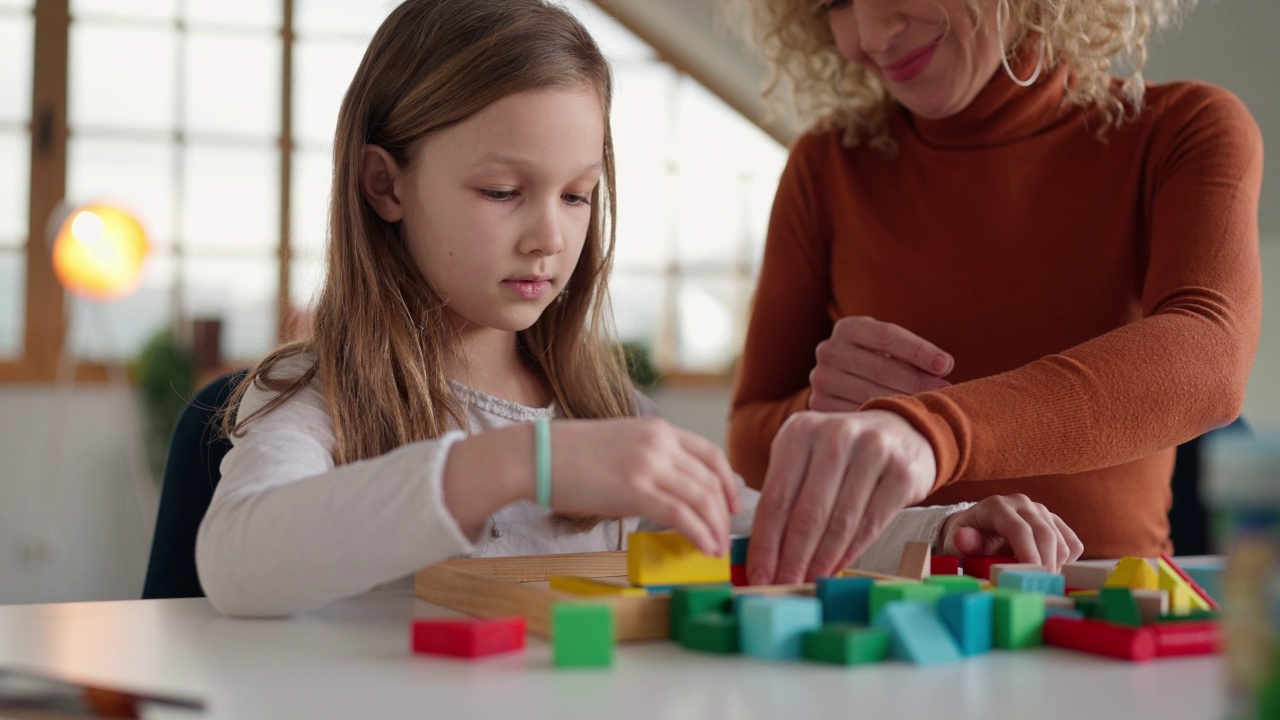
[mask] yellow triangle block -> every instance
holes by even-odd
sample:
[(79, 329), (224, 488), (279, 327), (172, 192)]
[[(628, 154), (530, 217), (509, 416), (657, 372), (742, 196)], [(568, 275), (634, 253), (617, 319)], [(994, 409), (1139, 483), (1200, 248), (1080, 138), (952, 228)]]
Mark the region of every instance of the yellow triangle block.
[(1191, 609), (1208, 611), (1212, 609), (1205, 599), (1190, 586), (1162, 557), (1158, 562), (1159, 570), (1158, 578), (1159, 588), (1170, 592), (1171, 614), (1182, 614), (1173, 609), (1175, 605), (1174, 598), (1175, 588), (1182, 588), (1188, 597)]
[(1141, 560), (1135, 567), (1133, 572), (1130, 577), (1128, 586), (1132, 589), (1144, 589), (1153, 590), (1160, 589), (1158, 575), (1147, 560)]
[(1104, 587), (1116, 587), (1127, 588), (1131, 587), (1131, 583), (1134, 573), (1139, 570), (1139, 565), (1145, 565), (1149, 566), (1145, 559), (1131, 556), (1124, 556), (1117, 564), (1115, 569), (1104, 583)]

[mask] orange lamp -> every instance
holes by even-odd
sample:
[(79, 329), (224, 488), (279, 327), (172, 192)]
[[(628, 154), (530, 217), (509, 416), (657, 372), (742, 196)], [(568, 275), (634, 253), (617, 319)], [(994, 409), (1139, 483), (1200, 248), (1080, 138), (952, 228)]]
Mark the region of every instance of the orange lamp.
[(107, 301), (127, 296), (137, 288), (141, 280), (142, 266), (149, 249), (146, 233), (140, 222), (125, 210), (106, 204), (90, 204), (71, 211), (59, 228), (54, 240), (53, 259), (55, 274), (64, 287), (81, 296), (92, 300)]

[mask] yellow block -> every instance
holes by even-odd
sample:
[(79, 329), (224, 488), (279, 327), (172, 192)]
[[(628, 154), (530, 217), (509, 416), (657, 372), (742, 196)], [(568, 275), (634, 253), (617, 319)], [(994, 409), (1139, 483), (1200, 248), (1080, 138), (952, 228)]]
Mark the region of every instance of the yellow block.
[(1170, 592), (1170, 599), (1171, 613), (1176, 615), (1188, 613), (1176, 611), (1175, 588), (1184, 588), (1191, 609), (1208, 611), (1212, 609), (1208, 603), (1162, 558), (1158, 562), (1159, 572), (1158, 579), (1159, 587)]
[(647, 591), (642, 588), (626, 587), (603, 582), (594, 579), (572, 576), (551, 576), (549, 580), (550, 589), (585, 596), (611, 595), (616, 596), (647, 596)]
[(1189, 615), (1193, 608), (1193, 599), (1198, 596), (1193, 592), (1187, 584), (1183, 583), (1175, 585), (1167, 589), (1169, 596), (1169, 614), (1176, 616), (1182, 616)]
[(628, 581), (634, 585), (668, 585), (694, 583), (717, 583), (730, 581), (730, 559), (728, 553), (721, 557), (707, 556), (681, 535), (669, 532), (635, 532), (628, 535)]
[[(1144, 565), (1149, 572), (1150, 565), (1145, 558), (1129, 556), (1124, 556), (1117, 564), (1115, 569), (1106, 580), (1104, 587), (1120, 587), (1124, 588), (1145, 587), (1145, 585), (1133, 585), (1135, 573), (1141, 573)], [(1141, 576), (1140, 582), (1146, 582), (1146, 576)]]
[(1129, 580), (1129, 588), (1136, 589), (1155, 590), (1160, 589), (1159, 584), (1159, 580), (1156, 572), (1147, 560), (1142, 560), (1135, 568)]
[(1096, 597), (1100, 595), (1100, 591), (1096, 589), (1088, 589), (1084, 590), (1075, 590), (1067, 593), (1068, 597)]

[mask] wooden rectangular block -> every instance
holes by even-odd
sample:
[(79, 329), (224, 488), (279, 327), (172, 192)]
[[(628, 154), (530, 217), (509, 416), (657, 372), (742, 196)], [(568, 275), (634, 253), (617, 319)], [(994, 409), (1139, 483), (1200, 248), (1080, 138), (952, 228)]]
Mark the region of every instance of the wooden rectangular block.
[(838, 578), (818, 578), (816, 582), (816, 595), (822, 604), (823, 624), (844, 623), (868, 624), (870, 620), (870, 593), (875, 581), (869, 578), (840, 577)]
[(1124, 587), (1107, 587), (1100, 590), (1101, 613), (1100, 618), (1113, 623), (1135, 627), (1142, 625), (1142, 618), (1133, 595), (1133, 591)]
[(1167, 614), (1169, 609), (1169, 594), (1166, 590), (1130, 590), (1131, 594), (1137, 606), (1142, 623), (1156, 623), (1160, 617)]
[(1046, 595), (1063, 595), (1065, 590), (1064, 576), (1040, 570), (1010, 569), (1008, 565), (997, 574), (997, 583), (998, 587), (1024, 592), (1034, 592)]
[(870, 618), (873, 623), (886, 604), (893, 601), (912, 600), (922, 600), (934, 606), (945, 593), (945, 589), (939, 585), (902, 581), (877, 583), (871, 587), (869, 606)]
[(1132, 628), (1096, 620), (1055, 616), (1046, 619), (1043, 626), (1044, 643), (1053, 646), (1140, 662), (1152, 659), (1156, 654), (1155, 633), (1151, 627)]
[(890, 634), (884, 630), (844, 624), (828, 624), (819, 629), (805, 633), (803, 637), (803, 650), (805, 658), (820, 662), (843, 665), (857, 665), (883, 661), (889, 656)]
[(932, 575), (924, 580), (925, 584), (941, 586), (944, 590), (944, 594), (957, 594), (981, 591), (981, 581), (974, 577), (965, 575)]
[(972, 592), (968, 593), (947, 595), (938, 600), (938, 614), (956, 641), (962, 655), (973, 656), (989, 652), (993, 643), (994, 597), (989, 593)]
[(525, 623), (522, 617), (510, 617), (483, 620), (444, 618), (418, 618), (411, 623), (411, 646), (414, 653), (471, 658), (476, 658), (523, 649), (525, 645)]
[(1044, 572), (1049, 572), (1044, 566), (1031, 563), (998, 563), (992, 565), (989, 570), (989, 579), (992, 584), (999, 588), (999, 577), (1000, 573), (1006, 570), (1037, 571)]
[(624, 597), (644, 597), (648, 594), (646, 589), (621, 586), (593, 579), (573, 576), (552, 576), (548, 582), (551, 590), (561, 591), (580, 596), (591, 596), (608, 595)]
[(614, 644), (614, 621), (612, 608), (607, 605), (582, 602), (556, 602), (552, 609), (552, 631), (551, 636), (553, 663), (554, 667), (606, 667), (612, 664)]
[(950, 632), (939, 618), (931, 604), (924, 601), (895, 601), (887, 604), (874, 622), (874, 627), (888, 631), (893, 656), (921, 665), (933, 665), (954, 662), (962, 658), (961, 652)]
[(669, 585), (678, 584), (730, 582), (730, 556), (714, 557), (705, 555), (684, 537), (674, 532), (659, 532), (636, 532), (629, 535), (627, 554), (627, 577), (633, 585)]
[(1017, 563), (1017, 558), (1012, 556), (967, 556), (961, 559), (961, 564), (964, 574), (976, 577), (982, 580), (989, 580), (991, 565)]
[(730, 613), (708, 612), (689, 618), (683, 625), (683, 631), (680, 641), (681, 646), (689, 649), (721, 654), (734, 654), (740, 651), (740, 621)]
[(930, 576), (951, 576), (960, 574), (960, 558), (955, 556), (945, 555), (933, 555), (930, 559), (930, 565), (929, 572)]
[(739, 620), (741, 631), (741, 650), (743, 654), (768, 659), (784, 660), (801, 658), (803, 654), (803, 634), (821, 627), (821, 605), (817, 599), (791, 596), (758, 596), (741, 604)]
[(995, 590), (991, 593), (994, 603), (993, 626), (994, 646), (1003, 649), (1022, 649), (1042, 645), (1042, 628), (1045, 621), (1045, 607), (1042, 594), (1024, 593), (1005, 590)]
[(670, 606), (670, 624), (672, 632), (672, 638), (678, 642), (683, 642), (689, 619), (711, 612), (726, 613), (732, 611), (732, 589), (724, 586), (683, 586), (675, 588), (672, 592)]
[(1098, 589), (1104, 586), (1107, 579), (1115, 569), (1115, 563), (1100, 564), (1096, 562), (1077, 562), (1064, 565), (1061, 573), (1065, 579), (1065, 587), (1075, 589)]
[(928, 576), (930, 572), (931, 547), (929, 543), (912, 541), (904, 544), (904, 548), (901, 556), (897, 574), (902, 577), (919, 581)]

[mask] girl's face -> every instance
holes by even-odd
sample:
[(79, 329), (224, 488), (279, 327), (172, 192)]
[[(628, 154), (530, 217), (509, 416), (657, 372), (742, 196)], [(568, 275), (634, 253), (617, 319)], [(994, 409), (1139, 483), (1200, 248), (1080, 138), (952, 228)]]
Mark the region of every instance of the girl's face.
[(1011, 42), (1016, 29), (1006, 22), (1004, 42), (997, 41), (996, 0), (980, 0), (983, 12), (976, 30), (964, 0), (827, 0), (825, 7), (838, 50), (842, 56), (865, 67), (880, 80), (895, 99), (914, 114), (933, 119), (949, 117), (965, 109), (987, 83), (1000, 64), (1000, 51), (1003, 44)]
[(591, 197), (603, 171), (604, 113), (600, 96), (593, 88), (526, 91), (502, 98), (468, 120), (431, 135), (423, 143), (410, 170), (401, 174), (395, 188), (403, 204), (403, 232), (417, 267), (447, 303), (447, 311), (467, 330), (486, 328), (512, 332), (528, 329), (565, 287), (580, 257), (592, 216)]

